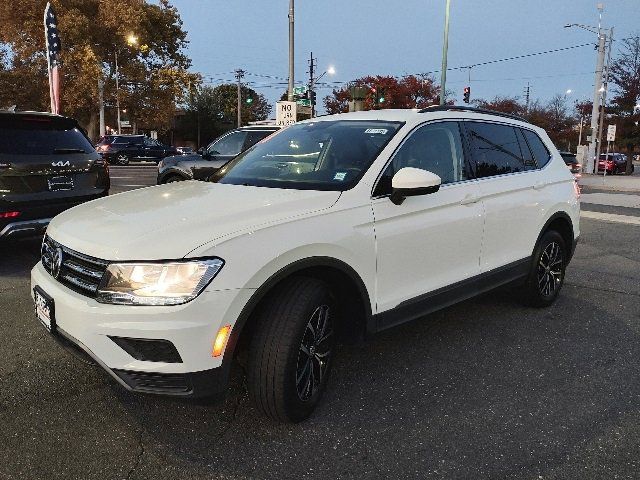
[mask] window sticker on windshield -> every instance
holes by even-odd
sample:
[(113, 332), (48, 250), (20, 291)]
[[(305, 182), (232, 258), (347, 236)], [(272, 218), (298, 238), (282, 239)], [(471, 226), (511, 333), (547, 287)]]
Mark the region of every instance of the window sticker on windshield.
[(337, 172), (334, 177), (334, 180), (343, 181), (346, 176), (347, 172)]
[(388, 129), (377, 129), (369, 128), (365, 130), (366, 135), (367, 134), (381, 134), (383, 135), (387, 133), (388, 131)]

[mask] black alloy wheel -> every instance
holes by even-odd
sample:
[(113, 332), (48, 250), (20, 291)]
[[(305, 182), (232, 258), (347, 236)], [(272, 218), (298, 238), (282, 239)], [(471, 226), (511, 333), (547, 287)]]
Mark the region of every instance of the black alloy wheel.
[(551, 230), (544, 233), (536, 246), (533, 253), (531, 267), (525, 283), (521, 288), (522, 299), (525, 304), (535, 307), (545, 307), (550, 305), (556, 300), (564, 281), (565, 271), (569, 257), (565, 242), (562, 236), (556, 230)]
[(309, 320), (300, 345), (296, 368), (296, 387), (299, 399), (306, 402), (316, 394), (323, 380), (330, 362), (332, 353), (332, 344), (330, 340), (334, 332), (330, 315), (330, 306), (322, 305), (317, 307)]
[(547, 245), (540, 258), (537, 269), (537, 277), (539, 293), (543, 296), (549, 296), (553, 295), (560, 285), (562, 281), (564, 273), (564, 258), (562, 250), (559, 244), (555, 242), (552, 242)]

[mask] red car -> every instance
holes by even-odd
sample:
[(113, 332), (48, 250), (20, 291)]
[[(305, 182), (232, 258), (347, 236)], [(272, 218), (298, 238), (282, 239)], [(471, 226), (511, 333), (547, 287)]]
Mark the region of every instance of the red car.
[[(608, 154), (601, 154), (599, 158), (598, 167), (598, 171), (603, 173), (606, 167), (607, 174), (626, 173), (627, 156), (623, 154), (619, 153), (610, 153)], [(633, 173), (634, 167), (632, 163), (631, 169), (631, 173)]]

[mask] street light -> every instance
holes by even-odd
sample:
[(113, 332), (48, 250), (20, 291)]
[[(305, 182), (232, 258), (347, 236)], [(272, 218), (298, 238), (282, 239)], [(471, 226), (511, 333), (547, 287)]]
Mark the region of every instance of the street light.
[(335, 66), (330, 65), (327, 70), (317, 77), (310, 79), (309, 90), (309, 98), (311, 102), (311, 117), (313, 118), (315, 115), (315, 86), (318, 82), (324, 75), (328, 74), (332, 76), (336, 73)]
[[(117, 47), (114, 53), (115, 57), (115, 70), (116, 92), (117, 116), (117, 128), (118, 134), (121, 134), (121, 116), (119, 96), (119, 80), (118, 57), (118, 51)], [(126, 41), (129, 46), (137, 46), (138, 42), (138, 38), (134, 34), (130, 34), (126, 37)]]

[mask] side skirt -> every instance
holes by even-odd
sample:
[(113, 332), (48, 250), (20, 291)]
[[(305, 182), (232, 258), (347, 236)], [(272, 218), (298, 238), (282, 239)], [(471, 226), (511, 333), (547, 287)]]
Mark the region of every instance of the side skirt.
[(520, 280), (524, 280), (530, 271), (531, 257), (523, 259), (473, 277), (408, 300), (406, 300), (393, 309), (374, 315), (374, 324), (378, 332), (421, 317), (459, 302), (473, 297), (503, 285)]

